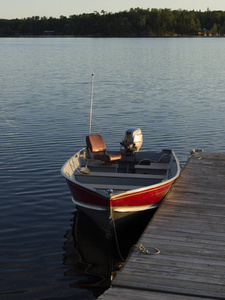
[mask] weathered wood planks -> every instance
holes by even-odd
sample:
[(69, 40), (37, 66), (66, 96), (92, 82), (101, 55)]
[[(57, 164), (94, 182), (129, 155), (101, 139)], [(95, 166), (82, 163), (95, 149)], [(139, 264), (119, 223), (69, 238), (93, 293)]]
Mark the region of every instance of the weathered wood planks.
[(108, 300), (125, 300), (123, 299), (130, 300), (180, 300), (195, 300), (206, 299), (201, 297), (178, 295), (177, 295), (165, 293), (155, 292), (148, 291), (134, 290), (119, 288), (111, 288), (113, 289), (108, 290), (99, 298), (97, 299)]
[(119, 273), (112, 283), (112, 288), (98, 299), (162, 299), (225, 299), (225, 154), (213, 153), (200, 153), (201, 159), (199, 160), (195, 157), (191, 158), (180, 176), (156, 213), (137, 244), (137, 248), (141, 243), (151, 254), (151, 249), (159, 248), (160, 254), (156, 255), (149, 255), (137, 250), (132, 253), (123, 269)]

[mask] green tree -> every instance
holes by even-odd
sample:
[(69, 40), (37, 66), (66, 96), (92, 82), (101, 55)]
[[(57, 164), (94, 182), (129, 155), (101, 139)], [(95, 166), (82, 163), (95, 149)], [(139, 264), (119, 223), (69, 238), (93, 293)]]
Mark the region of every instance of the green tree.
[(212, 28), (210, 29), (212, 30), (210, 30), (213, 35), (217, 35), (217, 30), (218, 32), (217, 25), (218, 24), (214, 23)]

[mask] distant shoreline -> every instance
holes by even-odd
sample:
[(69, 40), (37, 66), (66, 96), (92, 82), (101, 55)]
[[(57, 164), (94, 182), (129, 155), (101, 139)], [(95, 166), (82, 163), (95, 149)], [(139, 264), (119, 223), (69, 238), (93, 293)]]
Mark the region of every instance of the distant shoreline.
[(172, 37), (225, 37), (225, 11), (212, 11), (208, 10), (204, 12), (198, 11), (177, 10), (163, 9), (148, 9), (132, 8), (131, 10), (115, 13), (108, 13), (104, 11), (78, 15), (72, 15), (69, 17), (62, 16), (59, 18), (49, 18), (36, 16), (24, 19), (16, 19), (10, 20), (0, 19), (0, 37), (69, 37), (116, 38), (130, 38), (134, 37), (147, 38)]
[(203, 38), (223, 38), (225, 37), (225, 33), (224, 35), (213, 35), (209, 36), (189, 35), (163, 35), (155, 36), (157, 35), (151, 36), (108, 36), (84, 35), (27, 35), (9, 36), (0, 36), (0, 38), (4, 39), (5, 38), (12, 38), (16, 39), (23, 38), (53, 38), (51, 39), (58, 38), (97, 38), (95, 39), (102, 38), (140, 38), (138, 39), (144, 38), (148, 39), (149, 38)]

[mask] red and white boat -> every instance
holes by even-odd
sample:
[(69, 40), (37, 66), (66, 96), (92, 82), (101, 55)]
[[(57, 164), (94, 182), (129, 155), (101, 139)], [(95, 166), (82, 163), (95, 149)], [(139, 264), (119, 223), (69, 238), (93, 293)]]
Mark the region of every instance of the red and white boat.
[(67, 182), (71, 192), (73, 200), (77, 207), (85, 213), (97, 223), (104, 231), (109, 232), (111, 224), (116, 224), (123, 223), (136, 214), (157, 207), (162, 199), (167, 193), (173, 183), (180, 173), (180, 169), (179, 162), (175, 154), (172, 150), (163, 150), (159, 152), (149, 151), (139, 151), (143, 141), (142, 133), (140, 129), (133, 128), (126, 130), (124, 139), (122, 140), (120, 150), (117, 152), (107, 151), (105, 143), (101, 135), (95, 134), (89, 134), (86, 138), (86, 146), (68, 160), (63, 166), (61, 171)]

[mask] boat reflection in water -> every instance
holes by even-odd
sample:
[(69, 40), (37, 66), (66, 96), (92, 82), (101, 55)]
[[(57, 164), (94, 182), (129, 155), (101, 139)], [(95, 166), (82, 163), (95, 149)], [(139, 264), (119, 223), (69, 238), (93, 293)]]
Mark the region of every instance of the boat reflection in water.
[(65, 254), (64, 257), (64, 264), (70, 267), (66, 273), (65, 271), (65, 276), (71, 276), (72, 282), (76, 276), (76, 279), (70, 286), (75, 288), (91, 290), (94, 296), (97, 297), (101, 295), (104, 291), (110, 287), (112, 279), (117, 273), (119, 271), (128, 255), (132, 250), (156, 210), (147, 211), (141, 214), (139, 218), (136, 218), (135, 222), (130, 223), (124, 228), (118, 232), (114, 232), (116, 228), (112, 227), (112, 231), (109, 237), (106, 233), (102, 230), (86, 215), (81, 211), (77, 210), (74, 214), (73, 223), (65, 236), (67, 240), (64, 245)]

